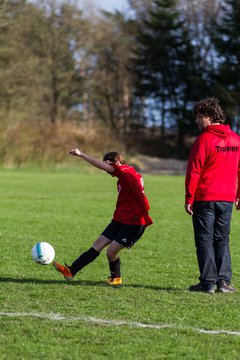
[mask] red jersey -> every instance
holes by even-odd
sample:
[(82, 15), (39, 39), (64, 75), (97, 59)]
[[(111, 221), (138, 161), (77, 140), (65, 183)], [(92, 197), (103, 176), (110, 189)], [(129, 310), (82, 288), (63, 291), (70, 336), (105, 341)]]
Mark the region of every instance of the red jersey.
[(118, 197), (114, 214), (113, 220), (120, 222), (124, 224), (137, 225), (143, 225), (147, 226), (153, 223), (148, 213), (150, 207), (147, 198), (144, 193), (144, 187), (143, 180), (140, 174), (136, 172), (133, 166), (125, 165), (119, 165), (112, 163), (111, 164), (116, 170), (110, 174), (118, 178), (117, 186), (118, 190)]
[(240, 198), (240, 137), (230, 129), (229, 125), (212, 125), (206, 127), (201, 135), (199, 135), (193, 144), (188, 163), (185, 183), (186, 191), (186, 204), (191, 204), (195, 201), (224, 201), (235, 202), (236, 198)]

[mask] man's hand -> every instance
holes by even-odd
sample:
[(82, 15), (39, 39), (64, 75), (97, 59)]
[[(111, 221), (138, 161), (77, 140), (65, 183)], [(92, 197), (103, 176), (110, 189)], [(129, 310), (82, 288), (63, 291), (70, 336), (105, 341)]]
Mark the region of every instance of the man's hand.
[(185, 204), (185, 210), (187, 214), (192, 215), (193, 215), (193, 205), (191, 204)]
[(235, 202), (236, 210), (240, 210), (240, 199), (237, 199)]
[(77, 148), (73, 149), (72, 148), (69, 152), (70, 155), (76, 156), (80, 157), (82, 154), (82, 152)]

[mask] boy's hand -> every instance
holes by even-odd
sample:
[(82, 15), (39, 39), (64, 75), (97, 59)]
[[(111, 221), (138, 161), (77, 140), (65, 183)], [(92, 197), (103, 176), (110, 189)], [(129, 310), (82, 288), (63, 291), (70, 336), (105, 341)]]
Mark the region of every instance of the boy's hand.
[(77, 148), (73, 149), (72, 148), (69, 152), (70, 155), (77, 156), (81, 156), (82, 154), (82, 152)]

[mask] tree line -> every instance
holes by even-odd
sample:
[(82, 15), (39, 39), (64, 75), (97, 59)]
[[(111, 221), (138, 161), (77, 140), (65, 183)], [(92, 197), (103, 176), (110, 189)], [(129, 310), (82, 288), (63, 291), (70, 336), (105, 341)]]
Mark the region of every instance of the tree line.
[(114, 13), (89, 9), (82, 10), (71, 0), (38, 0), (31, 2), (24, 0), (0, 0), (0, 120), (2, 124), (17, 121), (28, 122), (30, 127), (33, 122), (52, 124), (64, 121), (74, 121), (92, 126), (101, 123), (123, 138), (147, 130), (164, 138), (171, 132), (177, 133), (179, 144), (184, 144), (186, 134), (192, 134), (194, 130), (192, 111), (193, 104), (200, 99), (210, 96), (217, 96), (226, 111), (229, 121), (236, 131), (240, 132), (240, 0), (129, 0), (129, 11), (125, 14), (118, 11)]

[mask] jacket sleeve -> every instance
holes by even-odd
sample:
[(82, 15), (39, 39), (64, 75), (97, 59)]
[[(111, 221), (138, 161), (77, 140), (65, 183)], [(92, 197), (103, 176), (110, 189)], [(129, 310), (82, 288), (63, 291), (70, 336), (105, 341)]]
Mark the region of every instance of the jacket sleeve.
[(237, 193), (237, 197), (236, 195), (237, 199), (240, 199), (240, 160), (239, 158), (238, 169), (238, 182)]
[(206, 157), (206, 146), (204, 138), (200, 135), (195, 141), (192, 147), (189, 158), (188, 163), (186, 174), (185, 183), (185, 188), (186, 192), (185, 197), (185, 203), (188, 204), (193, 204), (198, 184), (204, 165)]

